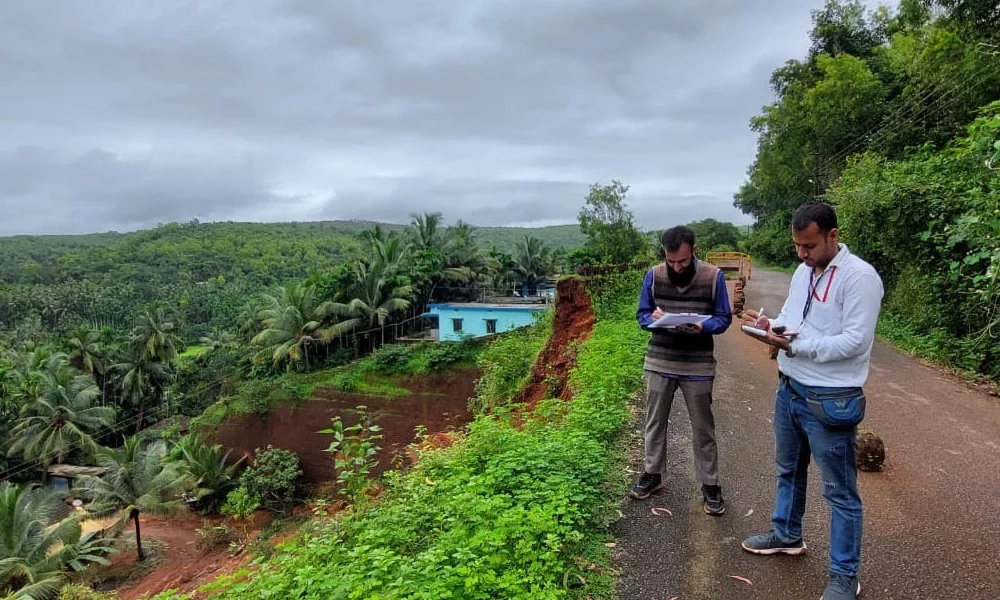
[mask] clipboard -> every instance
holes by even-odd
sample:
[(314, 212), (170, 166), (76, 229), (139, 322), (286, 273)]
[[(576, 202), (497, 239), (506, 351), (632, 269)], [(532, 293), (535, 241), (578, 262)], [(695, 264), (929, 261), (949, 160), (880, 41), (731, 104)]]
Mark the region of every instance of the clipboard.
[(693, 313), (666, 313), (650, 325), (651, 328), (672, 328), (687, 324), (697, 324), (702, 323), (713, 316)]

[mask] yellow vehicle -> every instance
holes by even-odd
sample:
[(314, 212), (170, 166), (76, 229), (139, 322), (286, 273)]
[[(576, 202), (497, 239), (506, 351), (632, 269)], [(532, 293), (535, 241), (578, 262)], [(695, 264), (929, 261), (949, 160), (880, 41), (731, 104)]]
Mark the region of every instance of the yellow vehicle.
[(752, 275), (753, 264), (750, 255), (739, 252), (709, 252), (706, 257), (706, 261), (716, 265), (722, 270), (727, 279), (734, 279), (732, 300), (734, 314), (738, 317), (742, 317), (745, 303), (745, 285)]
[(709, 252), (706, 257), (707, 262), (713, 263), (722, 269), (727, 276), (733, 275), (737, 278), (742, 279), (744, 282), (752, 277), (753, 262), (750, 255), (740, 252)]

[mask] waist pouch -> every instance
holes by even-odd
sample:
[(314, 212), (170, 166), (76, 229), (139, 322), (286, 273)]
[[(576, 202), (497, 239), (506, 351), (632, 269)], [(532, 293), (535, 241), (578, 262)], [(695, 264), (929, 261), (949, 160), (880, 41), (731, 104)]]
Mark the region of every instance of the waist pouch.
[(850, 429), (862, 422), (865, 416), (866, 404), (866, 397), (862, 387), (836, 387), (810, 386), (802, 384), (790, 378), (786, 378), (786, 382), (793, 394), (804, 399), (814, 416), (826, 427), (832, 429)]

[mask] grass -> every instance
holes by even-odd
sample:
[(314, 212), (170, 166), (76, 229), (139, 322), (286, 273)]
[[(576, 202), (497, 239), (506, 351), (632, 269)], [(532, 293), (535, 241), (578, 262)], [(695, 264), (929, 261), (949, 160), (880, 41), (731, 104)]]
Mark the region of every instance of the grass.
[(187, 346), (185, 350), (177, 355), (178, 359), (182, 360), (185, 359), (193, 359), (203, 354), (209, 350), (209, 346), (203, 345), (190, 345), (192, 346)]
[(883, 311), (880, 315), (876, 331), (878, 337), (901, 352), (933, 364), (966, 381), (995, 386), (998, 382), (997, 378), (981, 372), (982, 349), (976, 349), (970, 340), (958, 338), (941, 329), (919, 330), (904, 318), (889, 311)]
[(753, 268), (756, 270), (760, 269), (772, 271), (792, 275), (796, 269), (798, 265), (787, 266), (783, 266), (773, 265), (762, 263), (755, 263)]
[[(274, 555), (253, 565), (252, 572), (222, 578), (201, 589), (197, 598), (241, 599), (266, 597), (307, 598), (434, 599), (441, 598), (506, 599), (614, 598), (614, 583), (606, 541), (623, 485), (619, 439), (629, 416), (629, 399), (641, 386), (646, 337), (637, 332), (634, 321), (634, 291), (642, 272), (619, 286), (627, 295), (597, 294), (598, 321), (590, 338), (579, 346), (578, 361), (569, 383), (578, 392), (570, 402), (547, 399), (519, 426), (514, 426), (513, 405), (498, 406), (495, 413), (478, 415), (465, 436), (453, 447), (425, 452), (411, 471), (386, 475), (387, 491), (376, 505), (304, 528), (296, 538), (280, 544)], [(520, 357), (509, 356), (484, 374), (485, 388), (512, 397), (538, 349), (537, 343), (507, 344), (502, 353), (522, 352)], [(157, 599), (185, 597), (166, 592)]]

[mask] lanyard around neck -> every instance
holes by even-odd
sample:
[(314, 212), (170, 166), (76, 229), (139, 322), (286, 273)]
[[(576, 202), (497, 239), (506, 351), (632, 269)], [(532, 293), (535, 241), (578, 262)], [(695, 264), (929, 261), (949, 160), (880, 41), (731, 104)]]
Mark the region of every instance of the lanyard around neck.
[(835, 265), (820, 273), (822, 274), (816, 279), (814, 271), (810, 272), (810, 279), (807, 299), (803, 309), (802, 320), (804, 321), (811, 309), (814, 298), (817, 294), (817, 290), (820, 284), (829, 272), (830, 277), (827, 281), (827, 284), (822, 302), (826, 301), (833, 278), (833, 274), (837, 268)]

